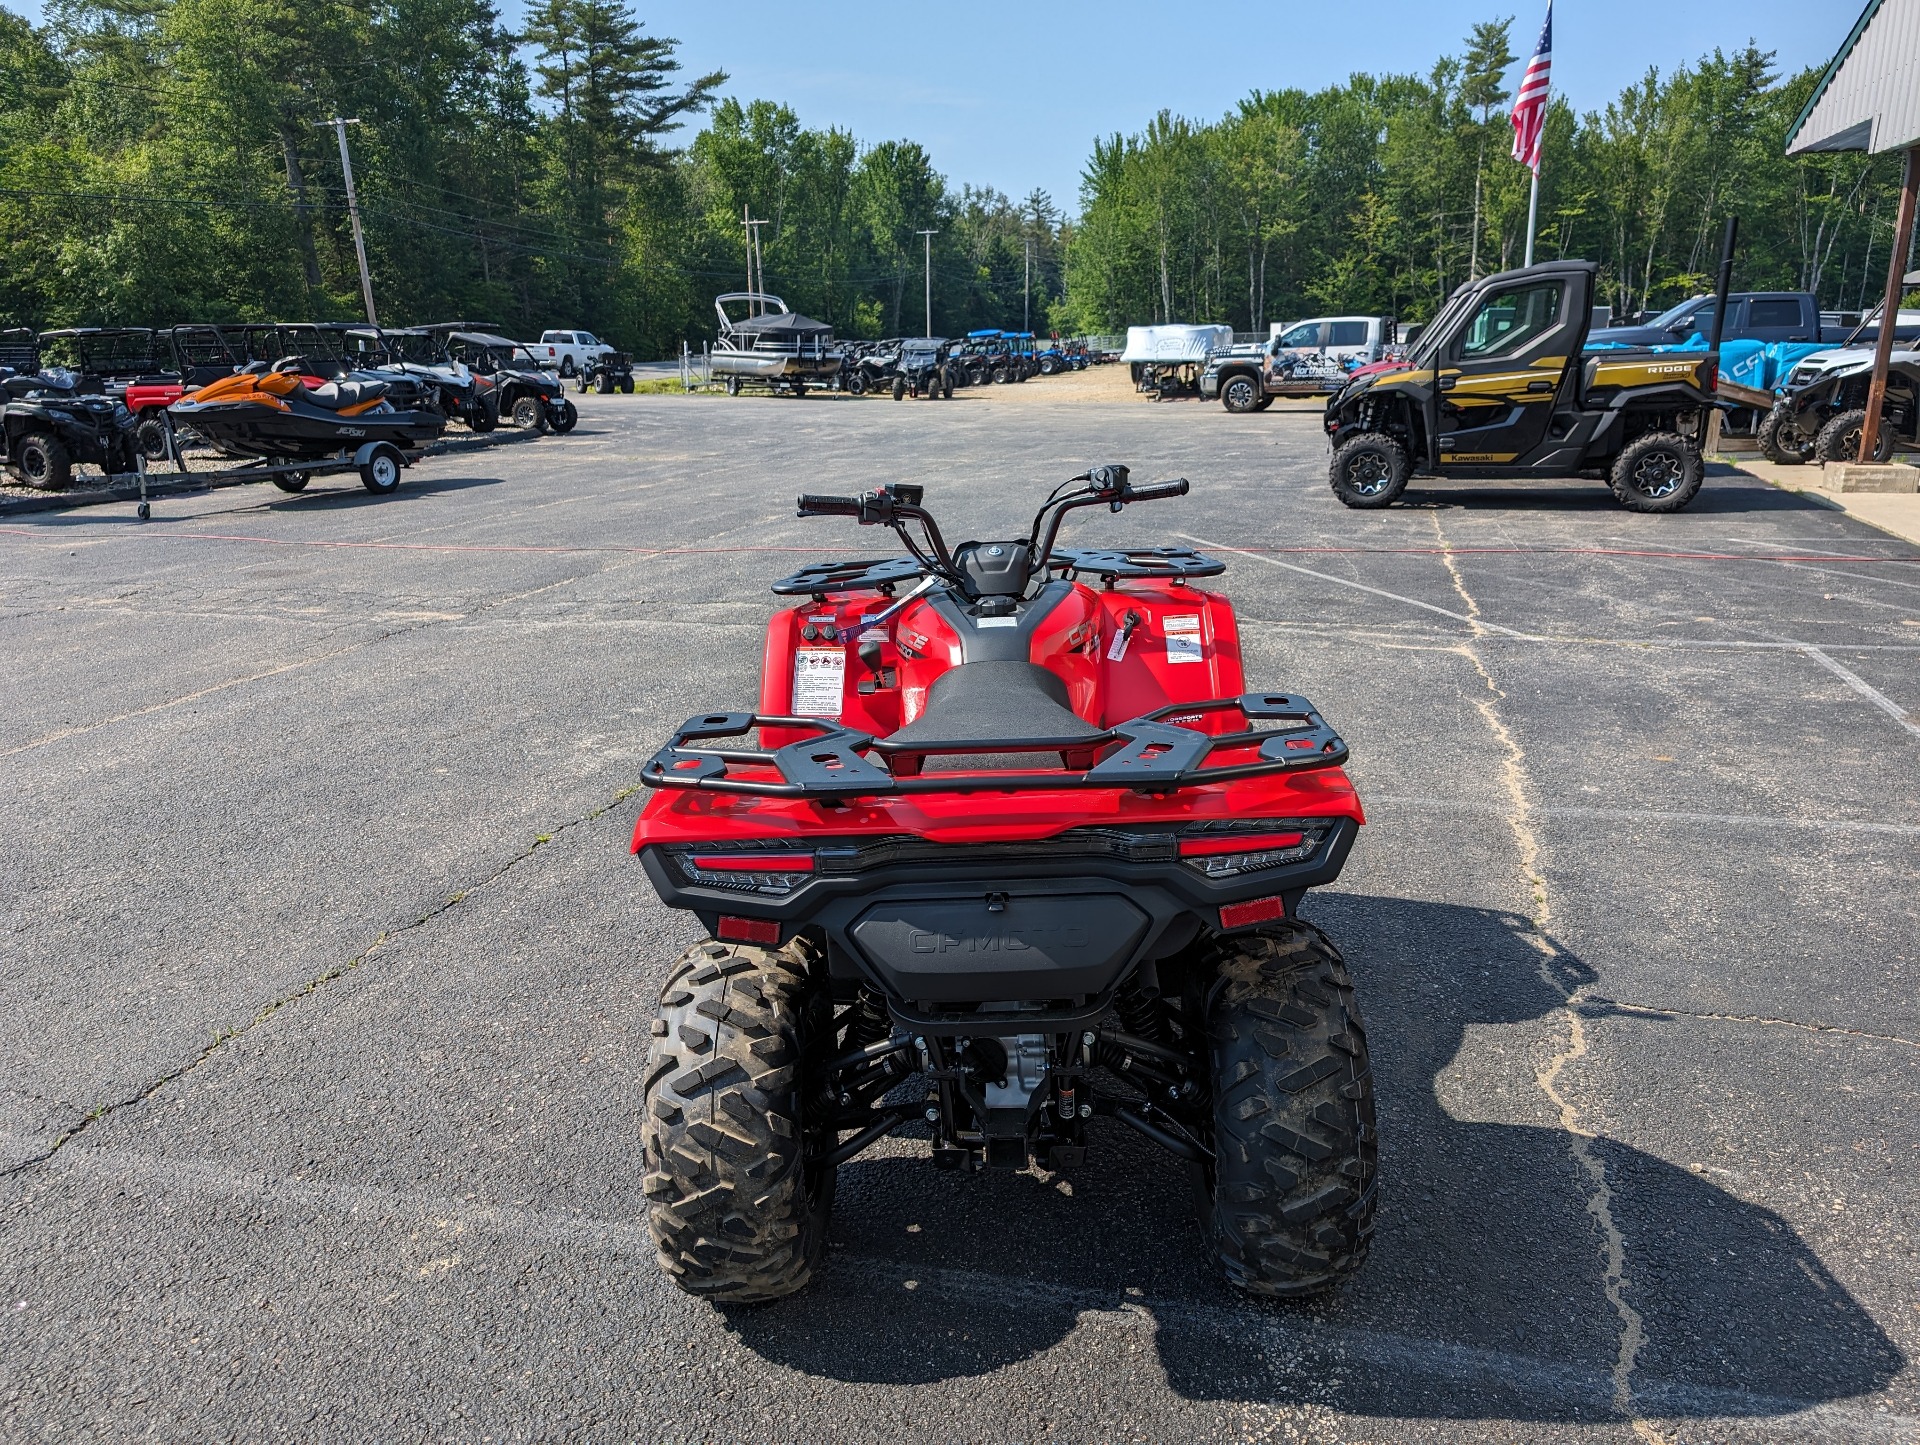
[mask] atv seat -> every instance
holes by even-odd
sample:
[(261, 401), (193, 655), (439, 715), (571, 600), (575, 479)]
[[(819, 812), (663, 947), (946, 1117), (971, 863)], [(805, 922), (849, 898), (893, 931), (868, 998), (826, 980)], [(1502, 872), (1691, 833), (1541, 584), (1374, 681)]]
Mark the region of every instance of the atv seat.
[[(926, 709), (919, 718), (890, 735), (887, 741), (932, 753), (964, 754), (969, 747), (987, 744), (1055, 742), (1064, 743), (1100, 735), (1102, 731), (1070, 711), (1065, 683), (1049, 669), (1031, 662), (1008, 660), (965, 663), (937, 677), (930, 688)], [(1012, 753), (964, 757), (959, 766), (971, 768), (1025, 768), (1037, 765), (1034, 756)]]
[(340, 410), (359, 404), (373, 401), (385, 396), (389, 389), (389, 384), (381, 381), (333, 381), (306, 390), (306, 399), (328, 410)]

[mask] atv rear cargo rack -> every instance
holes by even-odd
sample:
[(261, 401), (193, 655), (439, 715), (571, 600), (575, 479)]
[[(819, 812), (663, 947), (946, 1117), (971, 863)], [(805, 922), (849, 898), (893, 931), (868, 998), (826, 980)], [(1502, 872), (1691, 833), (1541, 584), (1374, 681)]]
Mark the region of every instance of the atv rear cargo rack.
[[(1159, 793), (1253, 777), (1342, 765), (1350, 754), (1345, 743), (1302, 696), (1252, 692), (1238, 697), (1168, 705), (1098, 733), (1078, 736), (904, 744), (881, 739), (822, 718), (760, 715), (744, 712), (706, 714), (687, 720), (643, 768), (642, 781), (647, 787), (695, 789), (781, 798), (833, 799), (899, 794), (1116, 788)], [(1083, 766), (1044, 771), (971, 771), (920, 775), (927, 757), (1052, 753), (1089, 760)], [(817, 730), (819, 736), (769, 750), (691, 747), (687, 744), (739, 736), (761, 727)], [(1291, 725), (1213, 734), (1167, 722), (1236, 710), (1249, 723), (1268, 721)], [(1253, 750), (1248, 760), (1210, 763), (1216, 752)], [(775, 777), (740, 776), (738, 769), (769, 769)]]
[[(1097, 576), (1104, 580), (1184, 580), (1221, 575), (1226, 570), (1224, 562), (1186, 547), (1161, 546), (1117, 549), (1079, 549), (1060, 547), (1052, 549), (1045, 562), (1049, 571)], [(899, 583), (925, 575), (926, 563), (909, 557), (816, 563), (773, 583), (771, 591), (778, 596), (816, 596), (870, 590), (892, 595)]]

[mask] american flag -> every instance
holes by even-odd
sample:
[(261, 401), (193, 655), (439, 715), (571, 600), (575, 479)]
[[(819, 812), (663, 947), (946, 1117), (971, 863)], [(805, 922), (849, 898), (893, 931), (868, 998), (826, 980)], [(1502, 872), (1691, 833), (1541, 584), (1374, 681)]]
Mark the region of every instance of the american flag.
[(1537, 177), (1539, 172), (1545, 119), (1549, 99), (1552, 40), (1552, 0), (1550, 0), (1537, 47), (1524, 74), (1512, 114), (1514, 133), (1513, 158), (1528, 166)]

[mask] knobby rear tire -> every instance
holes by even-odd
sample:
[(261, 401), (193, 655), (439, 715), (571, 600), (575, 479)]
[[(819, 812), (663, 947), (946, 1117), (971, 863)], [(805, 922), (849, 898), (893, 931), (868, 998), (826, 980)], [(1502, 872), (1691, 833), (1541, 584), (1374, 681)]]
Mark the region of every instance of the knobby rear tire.
[(1296, 1298), (1330, 1289), (1358, 1269), (1368, 1252), (1377, 1204), (1377, 1135), (1368, 1049), (1351, 982), (1338, 952), (1322, 932), (1302, 922), (1222, 940), (1206, 1013), (1213, 1090), (1214, 1162), (1207, 1174), (1201, 1222), (1211, 1251), (1229, 1283), (1252, 1295)]
[(809, 1284), (824, 1255), (835, 1173), (809, 1162), (832, 1147), (833, 1133), (807, 1128), (803, 1099), (810, 1048), (831, 1040), (831, 1004), (816, 974), (814, 950), (800, 940), (778, 950), (708, 941), (687, 950), (664, 985), (645, 1079), (643, 1141), (650, 1226), (664, 1271), (687, 1293), (729, 1302), (769, 1301), (793, 1294)]
[(1704, 479), (1704, 460), (1696, 444), (1675, 432), (1648, 432), (1628, 444), (1616, 458), (1609, 475), (1610, 488), (1621, 505), (1632, 511), (1654, 514), (1676, 513), (1689, 505), (1699, 491)]

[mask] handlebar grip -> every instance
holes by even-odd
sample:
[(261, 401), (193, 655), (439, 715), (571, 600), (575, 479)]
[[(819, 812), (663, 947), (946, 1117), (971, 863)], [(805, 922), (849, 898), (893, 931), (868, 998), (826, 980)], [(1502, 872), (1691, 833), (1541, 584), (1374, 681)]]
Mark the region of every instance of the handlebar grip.
[(1186, 478), (1178, 478), (1170, 481), (1129, 488), (1121, 500), (1133, 502), (1186, 496), (1191, 486)]
[(801, 494), (797, 501), (797, 516), (829, 516), (834, 515), (859, 517), (862, 502), (856, 497), (809, 494)]

